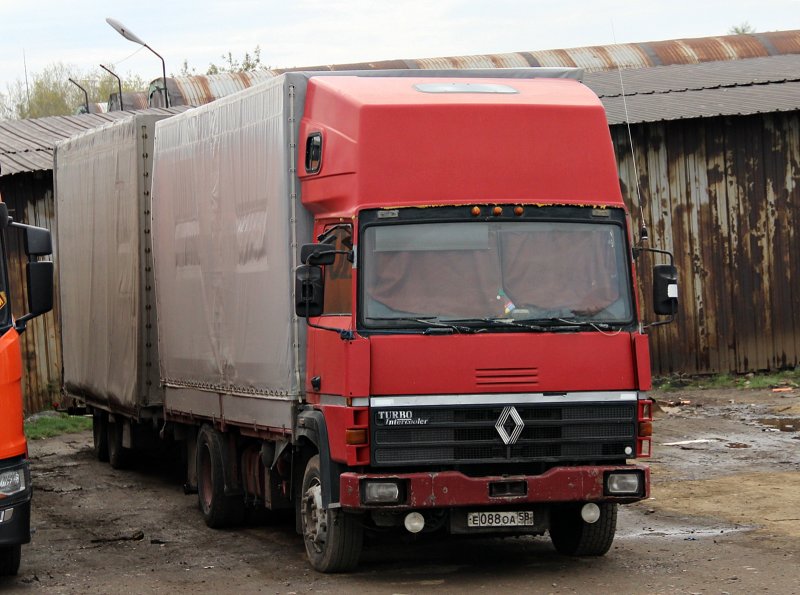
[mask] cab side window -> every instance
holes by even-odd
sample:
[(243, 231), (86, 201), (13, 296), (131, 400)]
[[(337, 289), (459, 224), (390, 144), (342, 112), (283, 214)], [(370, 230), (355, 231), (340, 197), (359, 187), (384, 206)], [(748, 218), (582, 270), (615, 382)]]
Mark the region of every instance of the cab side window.
[[(337, 254), (334, 263), (325, 267), (325, 276), (324, 280), (325, 288), (323, 315), (348, 315), (352, 313), (352, 264), (345, 254)], [(329, 240), (337, 250), (348, 251), (352, 249), (352, 227), (348, 225), (334, 229), (330, 232)]]

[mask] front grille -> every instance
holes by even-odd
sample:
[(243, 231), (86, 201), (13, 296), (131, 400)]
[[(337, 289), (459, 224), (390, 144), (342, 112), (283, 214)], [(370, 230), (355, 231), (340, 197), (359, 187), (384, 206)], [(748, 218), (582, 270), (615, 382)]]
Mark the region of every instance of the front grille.
[[(513, 406), (524, 425), (514, 444), (505, 444), (496, 424), (509, 404), (379, 408), (372, 409), (372, 463), (377, 466), (474, 464), (483, 463), (560, 462), (579, 463), (583, 461), (618, 460), (628, 457), (625, 448), (636, 449), (636, 402), (601, 403), (526, 404)], [(519, 424), (508, 415), (503, 430), (509, 438)]]

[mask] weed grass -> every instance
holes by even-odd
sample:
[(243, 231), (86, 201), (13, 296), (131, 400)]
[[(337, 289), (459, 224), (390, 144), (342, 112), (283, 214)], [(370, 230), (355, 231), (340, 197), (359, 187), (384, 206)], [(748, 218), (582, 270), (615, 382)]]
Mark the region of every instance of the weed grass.
[(674, 390), (699, 389), (763, 389), (783, 387), (791, 387), (796, 388), (800, 387), (800, 367), (797, 368), (765, 373), (751, 373), (740, 375), (726, 374), (699, 376), (694, 376), (679, 374), (654, 378), (653, 382), (654, 388), (667, 391)]
[(43, 416), (36, 416), (25, 422), (25, 431), (26, 437), (30, 440), (36, 440), (58, 436), (64, 434), (79, 433), (92, 428), (92, 418), (84, 416), (71, 416), (63, 413), (55, 416), (51, 415)]

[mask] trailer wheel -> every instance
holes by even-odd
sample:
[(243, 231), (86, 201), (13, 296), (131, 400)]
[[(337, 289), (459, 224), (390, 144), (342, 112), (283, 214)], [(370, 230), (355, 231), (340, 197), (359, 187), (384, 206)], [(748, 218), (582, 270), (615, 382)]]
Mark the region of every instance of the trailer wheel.
[(124, 448), (122, 444), (123, 430), (122, 422), (112, 422), (107, 419), (107, 443), (108, 461), (113, 469), (125, 469), (129, 463), (130, 457), (130, 453), (129, 449)]
[(308, 462), (305, 470), (300, 497), (300, 517), (304, 541), (308, 557), (315, 570), (327, 573), (340, 572), (352, 570), (358, 563), (363, 543), (363, 526), (358, 516), (338, 509), (324, 509), (322, 503), (322, 481), (319, 455), (315, 455)]
[(244, 500), (240, 495), (229, 496), (225, 494), (224, 460), (223, 456), (224, 448), (223, 436), (211, 427), (206, 425), (202, 427), (198, 433), (196, 454), (197, 466), (197, 489), (200, 508), (207, 526), (218, 529), (237, 525), (243, 522), (246, 512)]
[(555, 548), (561, 555), (576, 556), (601, 556), (607, 553), (611, 546), (615, 535), (617, 516), (617, 503), (600, 503), (600, 518), (594, 523), (587, 523), (580, 517), (582, 504), (554, 508), (551, 515), (550, 537)]
[(10, 576), (17, 575), (21, 559), (21, 545), (18, 544), (10, 546), (0, 547), (0, 576)]
[(95, 410), (92, 417), (93, 435), (93, 450), (97, 459), (102, 462), (109, 462), (108, 439), (108, 415), (105, 411)]

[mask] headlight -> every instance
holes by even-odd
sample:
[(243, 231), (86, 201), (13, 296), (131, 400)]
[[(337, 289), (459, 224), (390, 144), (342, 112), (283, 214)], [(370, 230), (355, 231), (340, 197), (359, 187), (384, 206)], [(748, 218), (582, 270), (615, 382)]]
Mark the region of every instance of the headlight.
[(396, 504), (401, 502), (403, 494), (399, 482), (373, 481), (367, 481), (363, 482), (363, 499), (365, 504)]
[(612, 472), (607, 477), (606, 484), (608, 493), (612, 495), (638, 495), (641, 490), (641, 478), (638, 472), (631, 473), (631, 472), (618, 473)]
[(26, 485), (24, 469), (20, 468), (0, 473), (0, 498), (9, 497), (25, 490), (26, 489)]

